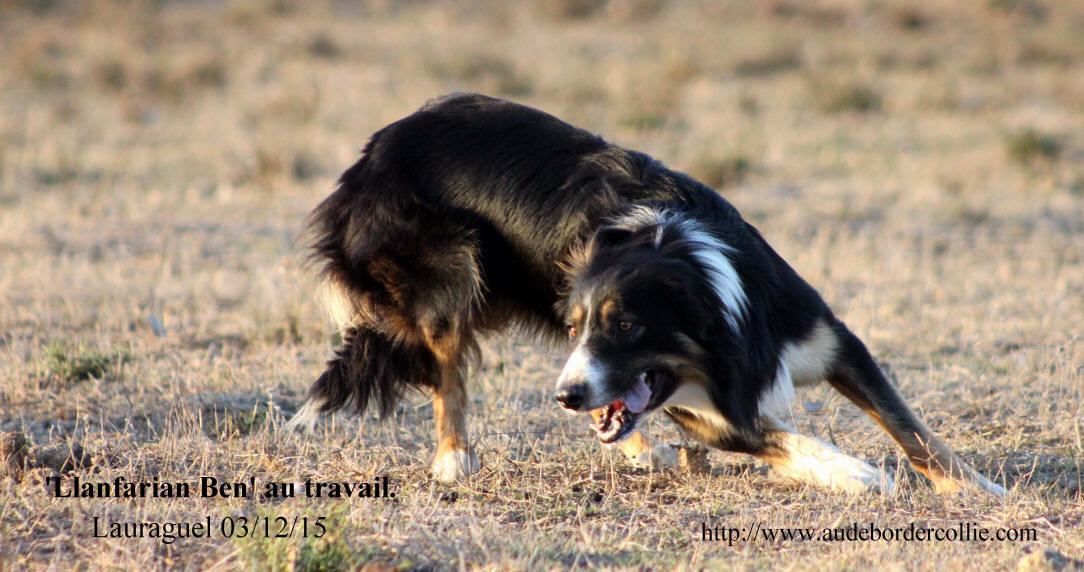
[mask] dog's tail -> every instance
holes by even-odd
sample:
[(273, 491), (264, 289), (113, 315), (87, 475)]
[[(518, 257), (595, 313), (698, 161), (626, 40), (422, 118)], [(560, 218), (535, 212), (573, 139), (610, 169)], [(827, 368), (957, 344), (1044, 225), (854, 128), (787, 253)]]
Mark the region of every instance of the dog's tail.
[(344, 330), (343, 345), (336, 350), (325, 371), (314, 383), (309, 391), (308, 400), (287, 424), (286, 429), (311, 429), (320, 414), (331, 413), (347, 407), (362, 413), (372, 402), (378, 406), (381, 417), (386, 416), (395, 406), (406, 390), (431, 383), (438, 370), (436, 358), (427, 347), (395, 339), (375, 330), (363, 327), (349, 327)]

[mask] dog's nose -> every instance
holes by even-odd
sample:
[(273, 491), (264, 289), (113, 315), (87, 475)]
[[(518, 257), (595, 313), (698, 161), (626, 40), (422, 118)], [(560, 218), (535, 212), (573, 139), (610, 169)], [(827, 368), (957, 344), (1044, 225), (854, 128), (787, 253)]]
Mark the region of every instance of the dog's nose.
[(586, 389), (584, 385), (580, 384), (576, 384), (559, 388), (555, 399), (564, 407), (571, 410), (580, 410), (585, 400), (586, 394)]

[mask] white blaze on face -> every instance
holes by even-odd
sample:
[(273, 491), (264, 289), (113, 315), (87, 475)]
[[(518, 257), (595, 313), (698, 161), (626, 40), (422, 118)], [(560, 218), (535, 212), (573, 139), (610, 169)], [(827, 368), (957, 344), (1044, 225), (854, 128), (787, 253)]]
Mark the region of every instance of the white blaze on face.
[(573, 352), (569, 357), (557, 383), (558, 392), (565, 387), (572, 385), (583, 384), (587, 386), (589, 399), (594, 399), (605, 392), (603, 384), (606, 374), (605, 366), (596, 358), (586, 346), (586, 342), (591, 336), (590, 325), (590, 317), (592, 306), (593, 291), (588, 291), (579, 306), (586, 310), (583, 322), (583, 329), (578, 336), (579, 342)]
[(558, 380), (557, 389), (570, 385), (581, 384), (587, 385), (589, 396), (597, 396), (604, 393), (603, 384), (605, 376), (605, 368), (591, 353), (585, 344), (579, 344), (570, 356)]

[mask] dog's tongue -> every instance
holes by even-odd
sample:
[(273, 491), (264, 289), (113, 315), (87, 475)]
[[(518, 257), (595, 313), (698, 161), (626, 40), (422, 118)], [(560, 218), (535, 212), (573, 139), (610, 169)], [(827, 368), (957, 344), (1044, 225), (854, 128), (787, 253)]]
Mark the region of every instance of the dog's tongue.
[(641, 375), (636, 383), (630, 391), (624, 395), (622, 400), (626, 408), (631, 412), (635, 414), (639, 414), (646, 408), (651, 397), (651, 391)]

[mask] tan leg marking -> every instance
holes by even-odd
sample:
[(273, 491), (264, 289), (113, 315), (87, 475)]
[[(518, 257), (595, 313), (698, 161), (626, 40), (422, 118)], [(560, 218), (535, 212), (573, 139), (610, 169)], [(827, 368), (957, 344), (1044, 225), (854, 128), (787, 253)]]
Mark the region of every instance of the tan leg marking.
[(480, 470), (480, 462), (470, 446), (466, 426), (467, 396), (460, 376), (459, 363), (459, 343), (452, 343), (452, 335), (438, 340), (445, 343), (429, 343), (440, 364), (440, 381), (434, 392), (433, 402), (437, 441), (437, 446), (432, 468), (434, 474), (438, 480), (448, 482), (462, 479)]

